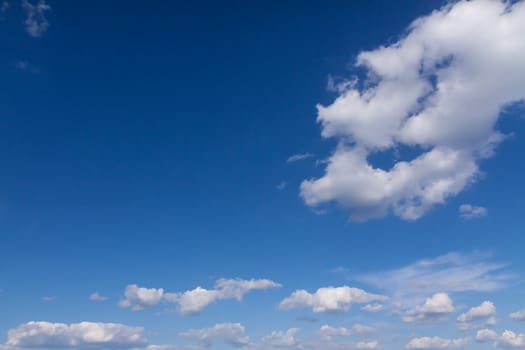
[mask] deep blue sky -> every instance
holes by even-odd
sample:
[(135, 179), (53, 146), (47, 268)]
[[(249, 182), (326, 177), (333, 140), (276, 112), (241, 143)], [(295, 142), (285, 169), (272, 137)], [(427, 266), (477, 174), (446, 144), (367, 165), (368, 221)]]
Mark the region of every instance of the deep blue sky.
[[(164, 2), (52, 1), (46, 16), (51, 26), (40, 38), (30, 37), (24, 29), (24, 11), (15, 0), (0, 22), (0, 238), (0, 335), (26, 321), (75, 322), (87, 320), (149, 326), (159, 342), (175, 342), (167, 330), (203, 327), (234, 319), (251, 326), (254, 336), (294, 326), (294, 316), (286, 314), (270, 325), (264, 323), (275, 311), (276, 303), (296, 289), (315, 291), (318, 287), (348, 283), (360, 287), (356, 275), (401, 267), (423, 258), (433, 258), (451, 252), (489, 252), (496, 260), (511, 263), (514, 274), (524, 270), (522, 224), (525, 169), (521, 164), (525, 147), (525, 125), (521, 108), (513, 110), (500, 120), (499, 129), (513, 134), (498, 147), (494, 156), (479, 163), (484, 176), (416, 221), (405, 221), (393, 215), (362, 223), (348, 221), (348, 210), (332, 203), (324, 215), (318, 215), (299, 197), (299, 186), (302, 180), (322, 176), (325, 166), (316, 163), (332, 154), (336, 141), (321, 138), (315, 105), (331, 103), (337, 94), (327, 90), (328, 76), (344, 77), (363, 73), (351, 66), (359, 52), (396, 42), (414, 19), (444, 5), (444, 0), (398, 2), (390, 1), (226, 1)], [(259, 309), (261, 322), (250, 321), (251, 311), (234, 303), (212, 305), (205, 315), (188, 318), (162, 313), (160, 322), (151, 309), (135, 313), (115, 306), (127, 284), (179, 291), (211, 286), (219, 278), (269, 278), (285, 286), (277, 292), (261, 292), (251, 303), (249, 295), (241, 306)], [(457, 207), (465, 202), (488, 208), (488, 216), (475, 220), (461, 220)], [(96, 290), (110, 298), (109, 302), (95, 305), (86, 298)], [(310, 152), (314, 157), (287, 164), (288, 156)], [(53, 302), (42, 302), (44, 296), (57, 296)], [(345, 268), (345, 274), (330, 272), (339, 267)], [(524, 305), (509, 305), (507, 312)], [(283, 190), (276, 189), (281, 182), (287, 183)]]

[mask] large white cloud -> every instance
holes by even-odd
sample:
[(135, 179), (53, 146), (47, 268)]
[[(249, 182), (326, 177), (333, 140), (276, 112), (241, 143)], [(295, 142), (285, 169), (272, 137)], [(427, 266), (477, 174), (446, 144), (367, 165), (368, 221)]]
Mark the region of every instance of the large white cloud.
[(125, 290), (125, 298), (119, 302), (119, 306), (125, 308), (130, 308), (136, 311), (159, 304), (162, 301), (177, 304), (179, 311), (183, 314), (187, 315), (199, 313), (206, 307), (219, 300), (235, 299), (240, 301), (246, 293), (252, 290), (263, 290), (282, 287), (279, 283), (266, 279), (252, 279), (248, 280), (238, 279), (218, 279), (215, 284), (214, 289), (207, 289), (199, 287), (183, 292), (166, 292), (162, 289), (137, 287), (137, 285), (128, 285)]
[[(318, 107), (318, 120), (322, 125), (322, 136), (338, 138), (340, 144), (329, 160), (324, 176), (318, 179), (305, 180), (301, 185), (301, 195), (308, 205), (314, 206), (334, 200), (349, 208), (352, 219), (361, 220), (385, 216), (390, 210), (403, 219), (412, 220), (419, 218), (435, 205), (444, 203), (448, 197), (456, 195), (476, 179), (479, 172), (479, 160), (493, 155), (494, 147), (505, 137), (495, 129), (501, 110), (511, 103), (525, 99), (525, 69), (523, 65), (525, 54), (525, 5), (523, 1), (512, 4), (506, 1), (494, 0), (476, 0), (455, 2), (413, 22), (407, 35), (396, 43), (358, 54), (356, 65), (367, 69), (369, 78), (362, 88), (356, 81), (343, 83), (340, 94), (332, 104)], [(370, 164), (369, 157), (379, 152), (390, 151), (396, 152), (400, 147), (412, 147), (421, 154), (412, 159), (399, 160), (390, 168), (380, 168)]]
[(21, 325), (16, 328), (9, 330), (6, 343), (6, 348), (20, 348), (43, 349), (57, 348), (60, 349), (89, 349), (138, 348), (143, 347), (148, 343), (142, 327), (132, 327), (121, 324), (111, 323), (79, 322), (71, 324), (44, 322), (45, 321), (37, 322), (32, 321)]
[(314, 293), (310, 293), (305, 290), (297, 290), (290, 296), (282, 301), (278, 307), (282, 310), (286, 310), (309, 307), (316, 313), (335, 313), (348, 311), (351, 305), (355, 303), (368, 303), (372, 301), (383, 301), (387, 299), (385, 296), (369, 293), (361, 289), (345, 286), (340, 287), (330, 287), (320, 288)]
[(426, 299), (425, 303), (412, 309), (407, 311), (402, 319), (406, 322), (420, 322), (422, 323), (432, 321), (440, 320), (449, 314), (455, 311), (452, 299), (445, 293), (436, 293), (431, 297)]

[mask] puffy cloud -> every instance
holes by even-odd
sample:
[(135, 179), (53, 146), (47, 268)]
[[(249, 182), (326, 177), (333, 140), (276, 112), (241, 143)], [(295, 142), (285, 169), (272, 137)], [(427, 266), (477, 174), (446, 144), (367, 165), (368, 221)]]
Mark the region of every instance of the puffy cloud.
[(36, 322), (32, 321), (15, 328), (8, 331), (6, 346), (16, 348), (47, 349), (51, 348), (86, 349), (134, 348), (144, 347), (147, 342), (142, 327), (132, 327), (121, 324), (111, 323), (104, 323), (84, 322), (71, 324), (42, 322)]
[(525, 309), (524, 309), (517, 311), (510, 314), (509, 317), (514, 320), (519, 321), (525, 321)]
[(406, 346), (406, 349), (414, 350), (421, 349), (456, 349), (461, 348), (468, 344), (469, 340), (467, 338), (447, 339), (441, 338), (436, 336), (434, 337), (428, 337), (414, 338), (409, 341)]
[(139, 287), (135, 284), (126, 286), (124, 294), (125, 294), (125, 298), (119, 302), (119, 306), (123, 308), (130, 308), (135, 311), (142, 310), (142, 309), (156, 305), (163, 299), (164, 291), (161, 287), (160, 289)]
[(379, 303), (375, 303), (373, 304), (368, 304), (362, 307), (361, 308), (362, 311), (369, 312), (378, 312), (382, 310), (383, 310), (384, 307), (385, 306)]
[(299, 154), (295, 154), (289, 157), (286, 162), (289, 163), (290, 163), (302, 160), (313, 157), (313, 154), (309, 153), (303, 153)]
[(240, 301), (246, 293), (252, 290), (262, 290), (281, 287), (281, 285), (273, 281), (266, 279), (253, 279), (249, 280), (235, 279), (218, 279), (215, 284), (215, 288), (210, 290), (200, 287), (190, 290), (184, 292), (176, 293), (165, 292), (164, 289), (146, 288), (139, 287), (135, 284), (127, 286), (125, 290), (125, 298), (119, 302), (119, 306), (125, 308), (130, 308), (136, 311), (159, 304), (162, 301), (177, 304), (181, 313), (187, 315), (195, 314), (200, 312), (206, 307), (218, 300), (235, 299)]
[(279, 283), (266, 279), (253, 279), (249, 280), (235, 279), (220, 279), (216, 281), (214, 289), (208, 290), (200, 287), (181, 293), (166, 293), (165, 297), (166, 301), (178, 304), (180, 313), (188, 315), (201, 312), (204, 308), (218, 300), (235, 299), (240, 301), (246, 293), (252, 290), (263, 290), (282, 287)]
[(500, 335), (493, 331), (489, 329), (482, 329), (477, 332), (476, 336), (476, 340), (482, 342), (493, 341), (495, 346), (506, 348), (525, 348), (525, 334), (518, 334), (510, 330), (506, 330)]
[[(472, 308), (465, 313), (459, 315), (457, 319), (458, 323), (458, 329), (463, 331), (472, 329), (477, 328), (491, 326), (496, 324), (495, 313), (496, 315), (496, 309), (494, 305), (491, 301), (485, 301), (477, 307)], [(476, 323), (477, 321), (487, 319), (485, 323), (483, 324)]]
[(287, 310), (299, 308), (311, 307), (314, 313), (335, 313), (348, 311), (351, 305), (355, 303), (367, 303), (373, 301), (383, 301), (388, 298), (384, 296), (370, 293), (358, 288), (353, 288), (347, 286), (333, 287), (319, 288), (313, 295), (305, 290), (297, 290), (289, 297), (283, 300), (278, 307), (282, 310)]
[(487, 215), (488, 214), (488, 210), (486, 208), (478, 206), (474, 206), (469, 204), (462, 204), (459, 208), (459, 212), (461, 217), (466, 220), (468, 220), (482, 217)]
[(477, 320), (495, 315), (496, 309), (492, 301), (485, 301), (478, 306), (472, 308), (465, 313), (462, 314), (456, 319), (460, 322), (468, 322)]
[[(525, 99), (525, 73), (521, 58), (525, 56), (525, 3), (521, 1), (512, 3), (501, 0), (464, 0), (451, 3), (427, 16), (419, 18), (412, 23), (406, 36), (396, 43), (358, 54), (356, 65), (368, 71), (368, 81), (361, 84), (354, 80), (339, 86), (340, 94), (331, 105), (318, 106), (318, 120), (322, 125), (322, 136), (336, 138), (340, 143), (330, 159), (322, 178), (306, 180), (301, 184), (301, 196), (308, 205), (315, 206), (326, 202), (335, 201), (348, 208), (353, 220), (363, 220), (385, 216), (389, 211), (406, 220), (418, 219), (434, 206), (445, 203), (448, 198), (456, 195), (479, 176), (479, 160), (493, 155), (495, 146), (505, 138), (495, 127), (503, 107)], [(370, 162), (370, 157), (381, 152), (405, 153), (404, 148), (410, 148), (420, 153), (414, 159), (399, 159), (390, 167), (377, 167)]]
[(435, 293), (431, 298), (427, 298), (424, 304), (407, 311), (404, 315), (403, 320), (406, 322), (426, 322), (440, 320), (445, 316), (455, 311), (455, 308), (451, 299), (446, 293)]
[(393, 270), (365, 275), (358, 278), (363, 282), (387, 291), (395, 299), (408, 303), (415, 301), (420, 302), (420, 295), (428, 295), (440, 292), (491, 292), (503, 288), (513, 276), (503, 273), (502, 269), (507, 265), (489, 261), (488, 256), (480, 254), (472, 254), (468, 255), (456, 253), (451, 253), (432, 259), (421, 260), (407, 266)]
[(216, 341), (221, 341), (233, 346), (234, 347), (239, 348), (249, 344), (249, 338), (245, 334), (245, 328), (239, 323), (221, 323), (209, 328), (191, 330), (186, 332), (179, 333), (179, 336), (184, 338), (196, 340), (202, 342), (205, 346), (209, 347)]
[(29, 35), (33, 37), (41, 37), (43, 33), (49, 28), (49, 23), (44, 14), (52, 9), (44, 0), (39, 0), (37, 4), (32, 4), (26, 0), (22, 0), (22, 8), (26, 11), (27, 17), (25, 21), (26, 30)]
[(94, 301), (107, 301), (108, 299), (108, 297), (104, 296), (97, 292), (94, 292), (89, 296), (89, 300)]

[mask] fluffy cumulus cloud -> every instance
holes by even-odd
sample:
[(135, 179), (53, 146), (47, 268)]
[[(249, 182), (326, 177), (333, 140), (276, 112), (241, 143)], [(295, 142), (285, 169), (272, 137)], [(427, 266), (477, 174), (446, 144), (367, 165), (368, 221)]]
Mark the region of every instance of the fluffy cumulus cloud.
[(509, 317), (514, 320), (519, 321), (525, 321), (525, 309), (524, 309), (517, 311), (510, 314)]
[(8, 331), (7, 341), (5, 345), (6, 349), (13, 348), (48, 349), (52, 348), (59, 349), (85, 349), (138, 348), (143, 347), (148, 343), (142, 327), (130, 327), (122, 324), (85, 322), (71, 324), (42, 322), (28, 322)]
[(388, 298), (384, 296), (370, 293), (358, 288), (353, 288), (346, 286), (340, 287), (330, 287), (320, 288), (314, 293), (310, 293), (305, 290), (298, 290), (292, 293), (292, 295), (282, 301), (278, 307), (282, 310), (287, 310), (301, 308), (312, 308), (313, 312), (318, 313), (335, 313), (348, 311), (351, 305), (355, 303), (368, 303), (374, 301), (383, 301)]
[(462, 204), (459, 208), (459, 213), (462, 218), (466, 220), (469, 220), (479, 218), (487, 215), (488, 214), (488, 210), (486, 208), (478, 206), (474, 206), (470, 204)]
[[(458, 329), (466, 331), (471, 329), (495, 325), (496, 321), (495, 317), (496, 313), (496, 308), (492, 301), (485, 301), (479, 305), (468, 310), (467, 312), (462, 314), (457, 317), (458, 325)], [(483, 324), (477, 323), (481, 320), (486, 322)]]
[(46, 17), (46, 12), (50, 11), (51, 7), (43, 0), (39, 0), (37, 4), (32, 4), (26, 0), (22, 0), (22, 6), (25, 11), (27, 16), (25, 22), (26, 30), (29, 35), (33, 37), (41, 37), (48, 28), (49, 27), (49, 23)]
[(235, 279), (218, 279), (213, 289), (207, 289), (200, 287), (183, 292), (165, 292), (164, 289), (147, 288), (139, 287), (136, 285), (128, 285), (125, 290), (125, 298), (119, 302), (119, 306), (126, 308), (130, 308), (135, 311), (156, 305), (163, 301), (170, 303), (176, 304), (182, 314), (189, 315), (198, 313), (211, 304), (219, 300), (235, 299), (240, 301), (247, 292), (254, 290), (263, 290), (282, 287), (279, 283), (266, 279), (253, 279), (249, 280)]
[(406, 346), (406, 349), (414, 350), (425, 349), (458, 349), (462, 348), (470, 342), (467, 338), (447, 339), (442, 338), (434, 336), (435, 337), (426, 337), (414, 338), (409, 341)]
[(425, 303), (412, 309), (407, 311), (402, 319), (406, 322), (429, 322), (443, 319), (447, 315), (455, 311), (455, 308), (451, 299), (446, 293), (436, 293), (431, 297), (426, 299)]
[(141, 310), (145, 308), (153, 306), (159, 303), (163, 299), (164, 291), (161, 287), (160, 289), (139, 287), (135, 284), (126, 286), (124, 294), (126, 297), (119, 302), (119, 306), (123, 308), (130, 308), (135, 311)]
[(482, 329), (477, 331), (476, 340), (480, 342), (493, 342), (494, 346), (498, 347), (507, 348), (515, 348), (520, 349), (525, 348), (525, 334), (518, 334), (514, 332), (509, 330), (505, 330), (500, 336), (495, 331), (488, 329)]
[(504, 288), (513, 276), (504, 272), (505, 264), (490, 261), (490, 256), (483, 254), (467, 254), (451, 253), (432, 259), (425, 259), (401, 268), (362, 276), (358, 278), (363, 282), (387, 291), (395, 299), (408, 303), (420, 300), (420, 295), (429, 295), (441, 292), (451, 293), (456, 292), (492, 292)]
[(207, 347), (209, 347), (214, 343), (218, 341), (223, 342), (237, 348), (239, 348), (249, 344), (249, 338), (245, 334), (245, 327), (238, 323), (221, 323), (209, 328), (191, 330), (186, 332), (179, 333), (179, 337), (196, 340), (202, 343)]
[[(503, 108), (525, 99), (525, 71), (522, 60), (525, 55), (525, 3), (494, 0), (456, 1), (435, 12), (412, 23), (407, 34), (396, 43), (358, 54), (356, 65), (367, 70), (368, 78), (363, 83), (355, 80), (342, 84), (339, 95), (332, 104), (318, 107), (318, 120), (322, 125), (322, 136), (336, 138), (340, 143), (330, 159), (322, 178), (306, 180), (301, 184), (301, 196), (309, 206), (315, 206), (326, 202), (335, 201), (350, 209), (351, 219), (360, 220), (382, 217), (390, 211), (404, 219), (411, 220), (418, 219), (434, 206), (445, 202), (449, 197), (457, 195), (476, 179), (480, 172), (479, 160), (493, 155), (495, 146), (505, 138), (495, 127)], [(371, 163), (370, 157), (381, 152), (389, 152), (394, 154), (419, 153), (411, 159), (397, 159), (392, 166), (379, 167)]]

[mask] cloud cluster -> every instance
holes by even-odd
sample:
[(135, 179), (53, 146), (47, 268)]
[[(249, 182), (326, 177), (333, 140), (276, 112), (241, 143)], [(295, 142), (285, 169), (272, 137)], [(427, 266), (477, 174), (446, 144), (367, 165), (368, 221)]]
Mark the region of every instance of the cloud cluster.
[(505, 330), (500, 336), (495, 331), (488, 329), (477, 330), (476, 340), (480, 342), (487, 342), (492, 341), (495, 346), (505, 348), (525, 348), (525, 334), (518, 334), (514, 332), (509, 330)]
[(48, 28), (49, 27), (49, 23), (45, 15), (52, 8), (43, 0), (39, 0), (37, 4), (32, 4), (26, 0), (22, 0), (22, 6), (26, 13), (27, 17), (24, 23), (28, 34), (33, 37), (41, 37)]
[(351, 305), (355, 303), (368, 303), (374, 301), (382, 301), (387, 300), (386, 296), (369, 293), (359, 288), (353, 288), (346, 286), (340, 287), (330, 287), (320, 288), (314, 293), (310, 293), (305, 290), (297, 290), (290, 296), (282, 301), (278, 307), (282, 310), (288, 310), (300, 308), (312, 308), (313, 312), (318, 313), (335, 313), (348, 311)]
[(19, 348), (44, 349), (56, 348), (54, 349), (67, 349), (71, 348), (80, 349), (111, 349), (136, 348), (146, 346), (147, 340), (144, 335), (144, 331), (142, 327), (130, 327), (122, 324), (85, 322), (69, 324), (44, 322), (36, 322), (32, 321), (15, 328), (8, 331), (8, 335), (6, 343), (6, 347)]
[(406, 349), (412, 350), (435, 349), (459, 349), (464, 347), (469, 343), (469, 339), (465, 338), (450, 339), (446, 339), (434, 336), (435, 337), (426, 337), (414, 338), (409, 341), (406, 346)]
[(184, 292), (176, 293), (165, 292), (164, 289), (147, 288), (139, 287), (136, 285), (128, 285), (125, 290), (125, 298), (119, 302), (119, 306), (123, 308), (130, 308), (135, 311), (156, 305), (163, 301), (177, 305), (181, 313), (185, 315), (197, 314), (211, 304), (219, 300), (235, 299), (240, 301), (247, 292), (254, 290), (263, 290), (282, 287), (279, 283), (266, 279), (253, 279), (249, 280), (235, 279), (218, 279), (215, 284), (214, 289), (207, 289), (200, 287), (190, 290)]
[[(382, 217), (391, 211), (396, 215), (407, 220), (418, 219), (434, 206), (461, 192), (476, 179), (480, 172), (479, 161), (492, 155), (496, 146), (505, 137), (495, 128), (502, 109), (525, 98), (525, 72), (522, 61), (525, 54), (525, 5), (522, 1), (513, 3), (501, 0), (465, 0), (451, 3), (427, 16), (418, 19), (411, 24), (407, 35), (393, 44), (358, 54), (356, 65), (367, 70), (368, 80), (363, 82), (352, 80), (344, 84), (334, 102), (327, 106), (318, 106), (318, 120), (322, 125), (322, 137), (335, 138), (340, 142), (330, 159), (322, 178), (306, 180), (301, 184), (301, 196), (308, 205), (315, 206), (325, 202), (336, 201), (349, 209), (352, 219), (359, 220)], [(370, 161), (370, 157), (381, 152), (390, 152), (400, 154), (418, 152), (413, 159), (397, 159), (392, 166), (376, 166)], [(409, 147), (411, 152), (402, 152)]]

